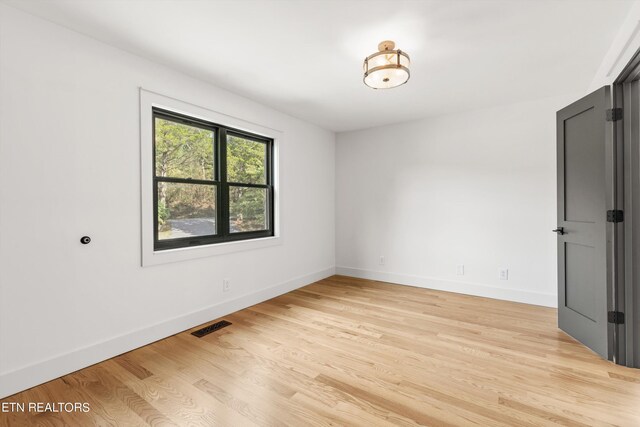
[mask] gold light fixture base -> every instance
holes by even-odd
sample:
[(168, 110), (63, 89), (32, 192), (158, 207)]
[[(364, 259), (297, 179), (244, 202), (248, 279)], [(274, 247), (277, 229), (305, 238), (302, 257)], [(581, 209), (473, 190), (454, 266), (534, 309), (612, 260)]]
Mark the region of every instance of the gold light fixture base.
[(388, 40), (386, 40), (379, 43), (378, 46), (379, 51), (386, 51), (393, 50), (395, 47), (395, 42)]

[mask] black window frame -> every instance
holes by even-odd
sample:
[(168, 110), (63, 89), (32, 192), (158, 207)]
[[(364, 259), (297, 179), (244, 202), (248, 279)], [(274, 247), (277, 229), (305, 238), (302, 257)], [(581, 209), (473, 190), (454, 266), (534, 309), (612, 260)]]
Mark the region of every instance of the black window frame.
[[(153, 156), (152, 160), (153, 200), (154, 251), (209, 245), (219, 243), (273, 237), (275, 228), (274, 207), (275, 190), (274, 186), (273, 153), (274, 140), (270, 138), (156, 107), (152, 107)], [(214, 136), (213, 140), (215, 157), (212, 180), (204, 180), (187, 178), (161, 177), (156, 176), (156, 122), (157, 118), (212, 131)], [(158, 188), (159, 182), (167, 182), (214, 186), (216, 190), (216, 235), (186, 237), (160, 240), (158, 224)], [(227, 134), (265, 144), (266, 161), (265, 184), (254, 184), (231, 182), (227, 181)], [(258, 231), (230, 232), (229, 216), (230, 218), (229, 189), (232, 185), (250, 188), (262, 188), (267, 190), (267, 229)]]

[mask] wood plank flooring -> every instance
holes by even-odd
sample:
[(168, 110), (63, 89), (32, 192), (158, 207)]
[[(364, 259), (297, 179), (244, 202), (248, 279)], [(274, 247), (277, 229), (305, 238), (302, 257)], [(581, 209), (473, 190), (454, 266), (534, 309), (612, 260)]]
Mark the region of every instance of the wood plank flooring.
[(401, 426), (420, 425), (541, 426), (545, 425), (590, 426), (610, 425), (640, 426), (640, 370), (621, 367), (603, 360), (556, 328), (556, 310), (547, 308), (339, 276), (335, 276), (225, 317), (232, 325), (199, 339), (187, 331), (7, 398), (3, 402), (89, 402), (91, 409), (89, 413), (46, 413), (40, 414), (0, 413), (0, 426), (174, 426)]

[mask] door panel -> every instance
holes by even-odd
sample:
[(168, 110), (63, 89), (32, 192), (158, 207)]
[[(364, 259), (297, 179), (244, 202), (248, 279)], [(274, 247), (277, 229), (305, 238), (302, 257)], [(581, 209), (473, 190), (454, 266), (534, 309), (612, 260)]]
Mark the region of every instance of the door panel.
[(565, 242), (565, 287), (566, 291), (565, 300), (565, 306), (595, 322), (597, 315), (597, 306), (595, 296), (597, 292), (595, 265), (595, 260), (596, 248), (589, 246)]
[(608, 359), (607, 304), (608, 277), (607, 270), (607, 225), (606, 221), (607, 199), (607, 161), (612, 160), (607, 154), (610, 141), (610, 124), (606, 120), (606, 110), (611, 106), (609, 87), (604, 87), (557, 112), (558, 226), (564, 229), (565, 234), (558, 234), (558, 323), (560, 328), (602, 356)]
[(594, 196), (592, 189), (596, 188), (603, 183), (603, 176), (593, 172), (599, 170), (598, 165), (602, 158), (602, 144), (595, 136), (597, 132), (597, 124), (596, 112), (595, 108), (590, 108), (565, 121), (565, 161), (564, 165), (565, 189), (565, 220), (579, 222), (585, 222), (594, 223), (601, 214), (598, 210), (598, 198)]

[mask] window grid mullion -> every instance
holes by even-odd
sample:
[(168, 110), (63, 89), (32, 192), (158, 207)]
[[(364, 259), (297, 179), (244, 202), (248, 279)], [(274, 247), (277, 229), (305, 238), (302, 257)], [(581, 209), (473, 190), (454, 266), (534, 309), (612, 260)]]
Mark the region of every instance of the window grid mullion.
[(183, 183), (186, 184), (209, 185), (219, 185), (221, 182), (214, 180), (205, 180), (186, 178), (162, 177), (155, 176), (154, 180), (158, 182)]
[(232, 182), (228, 182), (227, 185), (231, 187), (241, 187), (254, 188), (258, 188), (269, 189), (271, 186), (268, 184), (260, 184), (244, 183)]
[(229, 225), (229, 186), (227, 180), (227, 132), (226, 128), (220, 128), (219, 147), (220, 170), (221, 194), (221, 210), (220, 208), (221, 225), (220, 229), (223, 236), (227, 236), (230, 234)]

